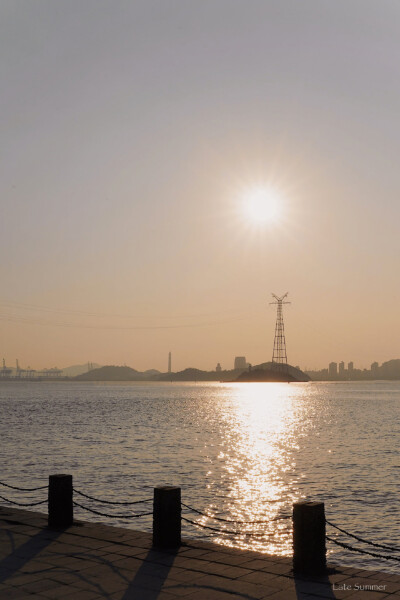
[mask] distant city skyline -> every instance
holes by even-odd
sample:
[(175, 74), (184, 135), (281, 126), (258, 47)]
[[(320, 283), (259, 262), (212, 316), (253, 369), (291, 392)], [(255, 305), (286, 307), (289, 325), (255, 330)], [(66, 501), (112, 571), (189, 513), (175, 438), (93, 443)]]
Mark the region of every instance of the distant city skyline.
[[(326, 366), (319, 369), (312, 369), (299, 365), (291, 365), (298, 367), (307, 372), (320, 372), (325, 371), (331, 376), (342, 375), (356, 371), (365, 371), (378, 372), (381, 367), (387, 363), (399, 361), (400, 365), (400, 358), (394, 357), (381, 363), (374, 361), (367, 367), (359, 365), (355, 365), (353, 361), (349, 361), (346, 366), (345, 361), (332, 361)], [(168, 353), (168, 364), (167, 368), (156, 369), (162, 373), (168, 373), (181, 371), (188, 368), (195, 368), (206, 371), (227, 371), (241, 369), (248, 369), (251, 363), (247, 361), (245, 356), (235, 356), (232, 360), (232, 364), (222, 365), (219, 361), (215, 368), (201, 368), (197, 365), (188, 364), (183, 367), (174, 371), (172, 368), (172, 353)], [(57, 365), (48, 366), (43, 366), (37, 369), (33, 366), (29, 365), (20, 365), (19, 359), (15, 359), (14, 364), (6, 361), (3, 357), (0, 373), (13, 372), (18, 371), (23, 372), (67, 370), (78, 366), (69, 364), (59, 368)], [(79, 366), (86, 367), (88, 371), (103, 366), (107, 366), (88, 361)], [(126, 361), (121, 365), (114, 366), (128, 366), (131, 368), (137, 368), (132, 364), (128, 365)], [(156, 367), (149, 365), (143, 371), (151, 370)], [(270, 362), (268, 359), (262, 362)]]
[(351, 0), (346, 2), (238, 0), (187, 1), (139, 0), (98, 0), (49, 2), (45, 0), (2, 0), (0, 50), (2, 137), (0, 168), (2, 215), (0, 226), (0, 357), (39, 369), (88, 362), (165, 370), (170, 350), (175, 371), (192, 365), (205, 370), (231, 365), (233, 356), (243, 356), (254, 365), (271, 360), (276, 312), (269, 304), (271, 292), (281, 295), (289, 291), (292, 304), (284, 313), (288, 363), (310, 369), (322, 369), (336, 356), (364, 367), (400, 356), (398, 240), (400, 173), (394, 158), (400, 154), (398, 57), (400, 53), (400, 4), (391, 1)]

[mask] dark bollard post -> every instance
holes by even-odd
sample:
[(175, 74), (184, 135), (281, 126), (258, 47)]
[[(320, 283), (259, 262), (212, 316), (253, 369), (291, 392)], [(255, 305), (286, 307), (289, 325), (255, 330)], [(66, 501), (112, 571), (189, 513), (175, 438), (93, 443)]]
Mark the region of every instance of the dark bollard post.
[(293, 569), (295, 573), (308, 574), (323, 574), (326, 570), (326, 559), (325, 520), (324, 503), (303, 501), (293, 504)]
[(153, 547), (158, 548), (178, 548), (181, 544), (181, 487), (159, 486), (154, 489), (153, 518)]
[(72, 475), (64, 474), (49, 475), (48, 502), (48, 526), (51, 528), (63, 528), (71, 526), (73, 523), (73, 490)]

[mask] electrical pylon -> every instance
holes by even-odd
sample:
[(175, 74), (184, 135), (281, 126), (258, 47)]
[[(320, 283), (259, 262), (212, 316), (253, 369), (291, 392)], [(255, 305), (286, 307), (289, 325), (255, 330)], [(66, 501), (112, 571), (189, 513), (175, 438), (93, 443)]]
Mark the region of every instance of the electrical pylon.
[(273, 352), (272, 361), (276, 366), (277, 370), (287, 371), (288, 369), (284, 328), (282, 309), (283, 304), (290, 304), (290, 302), (286, 302), (284, 301), (288, 294), (287, 292), (285, 295), (280, 298), (274, 294), (272, 295), (275, 301), (269, 304), (277, 304), (277, 314), (275, 330), (275, 334)]

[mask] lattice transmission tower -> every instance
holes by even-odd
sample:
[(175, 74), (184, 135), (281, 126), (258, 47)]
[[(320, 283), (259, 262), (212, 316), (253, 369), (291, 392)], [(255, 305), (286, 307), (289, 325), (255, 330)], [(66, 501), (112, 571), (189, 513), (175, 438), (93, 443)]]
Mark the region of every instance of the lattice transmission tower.
[(287, 371), (288, 369), (284, 328), (283, 314), (282, 309), (283, 304), (291, 304), (284, 299), (289, 295), (287, 293), (280, 298), (274, 294), (272, 295), (275, 301), (269, 304), (277, 305), (277, 315), (276, 322), (274, 343), (272, 361), (278, 370)]

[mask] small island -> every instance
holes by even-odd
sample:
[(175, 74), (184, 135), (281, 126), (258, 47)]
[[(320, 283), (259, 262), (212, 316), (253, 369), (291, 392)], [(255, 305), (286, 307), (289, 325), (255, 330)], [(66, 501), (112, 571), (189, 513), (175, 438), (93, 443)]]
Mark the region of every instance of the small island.
[(258, 381), (285, 382), (294, 382), (309, 381), (310, 377), (298, 368), (290, 365), (278, 365), (277, 363), (267, 362), (256, 366), (247, 370), (237, 369), (222, 371), (204, 371), (193, 368), (188, 368), (178, 372), (162, 373), (154, 369), (152, 369), (142, 372), (127, 366), (113, 366), (109, 365), (93, 369), (87, 372), (71, 378), (76, 381), (150, 381), (186, 382), (197, 381), (244, 382)]
[(234, 381), (239, 382), (305, 382), (310, 381), (310, 377), (298, 368), (288, 364), (281, 364), (273, 362), (268, 362), (255, 366), (253, 369), (250, 365), (248, 370), (241, 373)]

